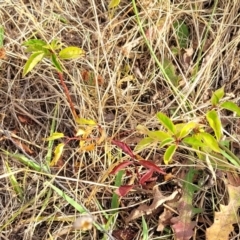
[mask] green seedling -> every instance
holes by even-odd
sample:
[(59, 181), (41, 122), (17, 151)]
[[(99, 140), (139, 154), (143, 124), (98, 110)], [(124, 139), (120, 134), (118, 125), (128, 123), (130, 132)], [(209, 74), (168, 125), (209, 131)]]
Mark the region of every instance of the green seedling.
[(23, 73), (23, 77), (35, 68), (34, 67), (45, 58), (46, 59), (50, 60), (55, 69), (58, 73), (59, 78), (70, 106), (74, 119), (78, 117), (75, 110), (72, 100), (70, 96), (69, 91), (63, 79), (63, 65), (62, 60), (68, 60), (75, 59), (79, 58), (83, 56), (85, 52), (80, 48), (73, 46), (62, 48), (63, 44), (58, 41), (59, 40), (54, 40), (48, 44), (48, 43), (40, 39), (31, 39), (23, 43), (23, 45), (28, 48), (25, 50), (31, 54), (29, 58), (24, 66)]
[(186, 123), (174, 124), (172, 120), (164, 114), (160, 112), (156, 115), (160, 123), (164, 128), (164, 130), (150, 131), (146, 129), (142, 126), (138, 126), (138, 130), (144, 132), (147, 136), (138, 143), (136, 150), (141, 149), (149, 145), (158, 144), (160, 148), (166, 147), (164, 155), (164, 164), (170, 164), (177, 149), (182, 148), (186, 149), (186, 146), (190, 146), (190, 149), (197, 154), (200, 159), (205, 159), (206, 155), (210, 154), (215, 157), (220, 157), (221, 160), (227, 159), (236, 167), (240, 167), (240, 160), (222, 143), (223, 139), (223, 128), (220, 117), (221, 110), (226, 109), (235, 112), (239, 117), (240, 109), (235, 103), (228, 101), (223, 101), (224, 91), (224, 86), (213, 93), (210, 103), (212, 108), (206, 112), (205, 116), (200, 119), (200, 121), (191, 121)]

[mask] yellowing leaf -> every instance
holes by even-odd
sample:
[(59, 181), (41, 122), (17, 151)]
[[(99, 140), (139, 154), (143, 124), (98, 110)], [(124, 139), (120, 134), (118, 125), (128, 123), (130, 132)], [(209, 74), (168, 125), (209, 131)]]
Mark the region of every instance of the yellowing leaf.
[(83, 146), (80, 147), (80, 151), (93, 151), (95, 148), (95, 144), (91, 143), (91, 144), (86, 145), (84, 144), (80, 144)]
[(217, 105), (222, 98), (223, 98), (224, 94), (224, 85), (223, 87), (217, 90), (213, 93), (211, 98), (211, 102), (213, 106)]
[(148, 129), (148, 128), (144, 126), (139, 124), (138, 126), (137, 124), (136, 131), (141, 134), (146, 134), (147, 135), (149, 130)]
[(111, 0), (108, 7), (110, 9), (116, 7), (120, 4), (120, 0)]
[(82, 49), (77, 47), (71, 46), (72, 47), (67, 47), (61, 50), (59, 54), (59, 58), (62, 59), (75, 59), (83, 56), (85, 52)]
[(231, 185), (228, 185), (229, 201), (228, 205), (224, 205), (220, 204), (220, 212), (215, 212), (214, 221), (213, 225), (206, 230), (206, 239), (209, 240), (228, 240), (231, 233), (234, 229), (232, 224), (238, 224), (240, 220), (239, 216), (238, 215), (238, 210), (240, 206), (240, 187), (235, 187)]
[(85, 134), (87, 132), (85, 130), (80, 128), (81, 129), (78, 129), (75, 135), (76, 136), (80, 136)]
[(212, 111), (208, 111), (206, 115), (207, 121), (208, 119), (209, 124), (214, 131), (216, 137), (218, 141), (220, 141), (222, 136), (222, 127), (220, 119), (216, 111), (214, 110), (210, 110)]
[(54, 157), (51, 162), (50, 165), (50, 167), (52, 167), (56, 165), (61, 156), (63, 152), (64, 147), (64, 143), (59, 143), (61, 144), (58, 144), (54, 152)]
[(166, 165), (170, 163), (168, 162), (171, 162), (173, 156), (176, 151), (177, 147), (177, 145), (173, 144), (175, 145), (170, 145), (166, 150), (164, 154), (164, 162)]
[(52, 135), (47, 138), (46, 138), (43, 140), (50, 141), (62, 138), (64, 137), (64, 134), (60, 132), (54, 132)]
[(23, 76), (24, 76), (32, 70), (37, 64), (39, 62), (42, 60), (45, 54), (43, 51), (38, 51), (40, 52), (36, 52), (31, 55), (24, 66), (23, 72)]
[(91, 119), (80, 118), (76, 118), (76, 123), (80, 124), (81, 125), (97, 125), (95, 121)]

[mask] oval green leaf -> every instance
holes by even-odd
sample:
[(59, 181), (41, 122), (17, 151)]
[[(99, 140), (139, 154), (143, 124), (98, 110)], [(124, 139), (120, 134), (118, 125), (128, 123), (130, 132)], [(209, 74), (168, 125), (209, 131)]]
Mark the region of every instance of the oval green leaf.
[(184, 143), (189, 145), (193, 147), (205, 147), (205, 144), (195, 137), (193, 136), (191, 137), (186, 137), (181, 141)]
[(141, 140), (140, 141), (136, 146), (134, 150), (136, 151), (141, 150), (142, 150), (147, 147), (151, 144), (155, 142), (154, 141), (153, 139), (149, 137), (146, 137)]
[(173, 156), (176, 151), (177, 147), (177, 145), (173, 144), (175, 145), (171, 145), (167, 148), (165, 153), (164, 154), (164, 162), (166, 165), (169, 164), (172, 159)]
[(216, 106), (223, 97), (224, 95), (224, 85), (223, 87), (217, 90), (213, 93), (211, 98), (211, 102), (213, 106)]
[(62, 59), (67, 59), (67, 60), (79, 58), (83, 56), (85, 52), (84, 51), (83, 49), (77, 47), (71, 46), (72, 47), (67, 47), (61, 50), (59, 54), (59, 58)]
[(166, 139), (171, 137), (171, 135), (163, 131), (156, 130), (158, 131), (148, 131), (148, 133), (147, 133), (149, 137), (155, 140), (160, 141), (164, 141)]
[(206, 115), (207, 120), (210, 126), (214, 131), (217, 141), (220, 141), (222, 136), (222, 127), (220, 119), (217, 112), (214, 110), (210, 110), (212, 111), (208, 111)]
[(234, 103), (230, 101), (227, 101), (223, 103), (222, 102), (221, 107), (227, 110), (229, 110), (236, 113), (239, 118), (240, 116), (240, 108)]
[(177, 133), (176, 132), (176, 128), (174, 124), (173, 123), (170, 118), (169, 118), (164, 114), (160, 112), (156, 114), (157, 117), (160, 123), (168, 130), (173, 134)]
[(31, 55), (28, 60), (24, 66), (23, 72), (23, 76), (24, 76), (32, 70), (43, 58), (45, 54), (43, 51), (38, 51), (40, 52), (36, 52)]

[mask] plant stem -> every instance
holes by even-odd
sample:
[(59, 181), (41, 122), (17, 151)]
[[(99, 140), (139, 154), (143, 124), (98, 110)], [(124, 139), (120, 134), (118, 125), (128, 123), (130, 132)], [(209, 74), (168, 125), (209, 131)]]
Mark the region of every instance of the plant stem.
[(60, 81), (61, 84), (63, 88), (68, 101), (70, 106), (71, 111), (74, 117), (75, 120), (78, 117), (73, 104), (72, 100), (70, 96), (69, 91), (63, 79), (63, 73), (59, 72), (58, 73)]

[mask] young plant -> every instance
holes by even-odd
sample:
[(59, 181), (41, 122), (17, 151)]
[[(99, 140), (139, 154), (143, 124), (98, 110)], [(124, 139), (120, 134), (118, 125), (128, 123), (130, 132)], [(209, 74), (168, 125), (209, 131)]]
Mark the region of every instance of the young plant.
[(71, 111), (75, 119), (78, 117), (75, 110), (74, 105), (70, 96), (69, 91), (63, 79), (63, 65), (61, 61), (62, 60), (67, 60), (76, 59), (83, 56), (84, 55), (84, 51), (80, 48), (73, 46), (62, 48), (63, 44), (58, 41), (59, 40), (54, 40), (49, 44), (46, 42), (40, 39), (31, 39), (27, 41), (22, 44), (27, 47), (26, 51), (30, 53), (32, 53), (31, 54), (24, 67), (23, 72), (23, 76), (24, 76), (30, 72), (35, 66), (45, 58), (51, 61), (51, 62), (55, 69), (58, 73), (59, 79), (62, 86), (70, 106)]
[[(223, 136), (223, 129), (220, 117), (220, 113), (222, 109), (226, 109), (236, 113), (240, 117), (240, 109), (233, 101), (223, 101), (224, 91), (224, 86), (214, 92), (211, 99), (211, 107), (202, 118), (201, 121), (191, 121), (186, 123), (174, 124), (172, 120), (164, 114), (160, 112), (156, 115), (160, 123), (165, 128), (162, 130), (150, 131), (142, 126), (138, 126), (138, 130), (146, 134), (147, 136), (139, 142), (136, 149), (141, 149), (151, 144), (159, 144), (160, 148), (166, 147), (166, 150), (164, 154), (164, 163), (169, 164), (178, 148), (186, 148), (186, 145), (191, 147), (192, 151), (196, 152), (200, 159), (205, 159), (207, 155), (226, 157), (231, 162), (236, 166), (240, 166), (240, 160), (229, 150), (222, 144)], [(209, 126), (211, 130), (209, 132)]]

